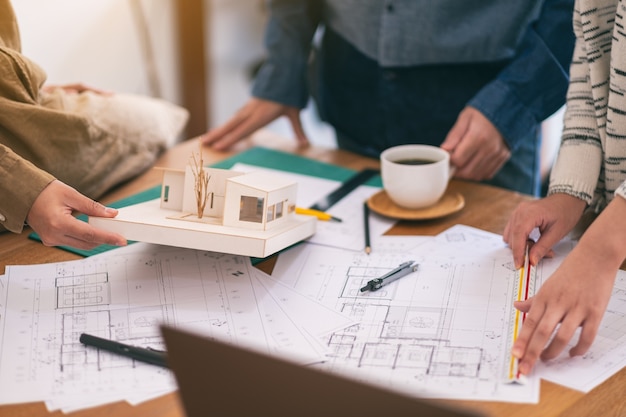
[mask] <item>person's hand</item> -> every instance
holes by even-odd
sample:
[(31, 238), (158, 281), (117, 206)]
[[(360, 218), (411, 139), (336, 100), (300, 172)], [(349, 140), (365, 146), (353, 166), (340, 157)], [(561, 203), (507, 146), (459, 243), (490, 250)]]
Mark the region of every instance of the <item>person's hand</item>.
[(91, 249), (101, 244), (108, 244), (118, 246), (123, 246), (127, 244), (126, 239), (120, 235), (95, 228), (89, 224), (75, 218), (71, 213), (75, 210), (91, 216), (106, 217), (110, 218), (117, 216), (117, 210), (105, 206), (88, 198), (69, 186), (55, 179), (41, 192), (33, 204), (27, 216), (27, 222), (32, 229), (38, 233), (44, 245), (49, 246), (66, 245), (81, 249)]
[(578, 327), (583, 327), (576, 345), (569, 350), (570, 356), (582, 355), (588, 350), (596, 336), (599, 326), (610, 297), (617, 269), (610, 269), (605, 266), (601, 256), (595, 259), (588, 254), (573, 250), (563, 263), (542, 286), (534, 298), (524, 301), (515, 303), (514, 307), (527, 314), (519, 336), (512, 348), (512, 354), (519, 359), (519, 372), (525, 375), (530, 373), (538, 358), (549, 360), (558, 356), (573, 337)]
[(444, 149), (450, 153), (451, 164), (456, 167), (455, 177), (465, 179), (479, 181), (493, 178), (510, 157), (511, 153), (506, 143), (497, 128), (477, 109), (467, 106), (459, 115), (454, 125), (449, 132), (441, 146)]
[(99, 95), (104, 95), (106, 96), (114, 94), (111, 92), (107, 91), (93, 87), (87, 85), (82, 83), (73, 83), (75, 84), (57, 85), (46, 85), (42, 87), (42, 90), (46, 92), (51, 92), (56, 89), (59, 88), (63, 90), (68, 93), (73, 93), (78, 94), (86, 92), (92, 92)]
[(256, 98), (252, 98), (228, 121), (223, 125), (212, 130), (203, 135), (200, 140), (202, 144), (210, 146), (217, 150), (224, 150), (228, 148), (274, 120), (282, 116), (286, 116), (289, 120), (299, 145), (303, 147), (308, 146), (309, 142), (303, 130), (300, 118), (300, 111), (298, 108), (287, 106), (271, 101)]
[(586, 204), (583, 200), (566, 194), (557, 193), (539, 200), (526, 201), (519, 204), (512, 214), (504, 230), (503, 239), (512, 249), (515, 267), (519, 268), (523, 265), (526, 248), (530, 234), (535, 228), (539, 229), (540, 235), (536, 242), (531, 245), (529, 252), (529, 260), (532, 265), (536, 265), (543, 257), (550, 254), (553, 246), (572, 230), (580, 219)]
[(592, 344), (609, 301), (617, 272), (626, 254), (626, 228), (621, 220), (626, 216), (626, 201), (617, 196), (584, 233), (578, 244), (549, 279), (541, 287), (534, 298), (521, 302), (515, 303), (515, 307), (527, 314), (519, 336), (512, 348), (512, 354), (519, 359), (519, 369), (522, 374), (529, 374), (537, 359), (548, 360), (557, 357), (573, 337), (578, 327), (582, 328), (577, 342), (569, 351), (570, 356), (584, 355)]

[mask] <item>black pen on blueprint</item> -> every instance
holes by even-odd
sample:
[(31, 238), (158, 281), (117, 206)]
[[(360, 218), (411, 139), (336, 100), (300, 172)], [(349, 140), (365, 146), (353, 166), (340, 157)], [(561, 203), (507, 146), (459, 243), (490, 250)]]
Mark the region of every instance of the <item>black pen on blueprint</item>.
[(361, 292), (370, 291), (375, 291), (379, 289), (383, 286), (388, 284), (417, 270), (419, 265), (413, 261), (408, 261), (401, 264), (396, 268), (382, 276), (378, 278), (368, 281), (367, 285), (366, 285), (360, 289)]
[(139, 361), (163, 367), (168, 369), (167, 360), (166, 352), (160, 350), (154, 349), (148, 347), (146, 348), (128, 345), (115, 341), (83, 333), (80, 336), (79, 341), (85, 345), (93, 347)]
[(369, 255), (371, 252), (370, 234), (369, 227), (369, 207), (367, 202), (366, 200), (363, 204), (364, 226), (365, 249), (365, 253)]

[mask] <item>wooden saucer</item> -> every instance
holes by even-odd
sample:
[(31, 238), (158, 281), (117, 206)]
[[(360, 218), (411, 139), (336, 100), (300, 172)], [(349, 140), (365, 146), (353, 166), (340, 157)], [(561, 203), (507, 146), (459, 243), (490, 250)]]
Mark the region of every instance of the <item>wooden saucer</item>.
[(440, 218), (460, 211), (464, 206), (465, 202), (464, 198), (460, 193), (447, 191), (438, 202), (431, 206), (419, 209), (406, 209), (395, 204), (388, 196), (384, 189), (371, 196), (367, 201), (369, 208), (373, 211), (386, 217), (405, 220), (423, 220)]

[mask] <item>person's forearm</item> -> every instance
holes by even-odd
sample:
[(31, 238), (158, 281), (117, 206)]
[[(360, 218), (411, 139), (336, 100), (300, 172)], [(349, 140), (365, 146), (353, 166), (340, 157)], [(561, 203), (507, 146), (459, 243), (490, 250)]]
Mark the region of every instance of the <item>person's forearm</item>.
[(282, 104), (288, 106), (302, 109), (308, 104), (309, 94), (307, 78), (311, 44), (321, 18), (322, 1), (313, 0), (305, 0), (289, 1), (275, 0), (269, 2), (270, 16), (267, 24), (264, 43), (266, 48), (266, 59), (256, 76), (252, 90), (252, 95), (257, 98)]
[(566, 92), (569, 84), (568, 69), (571, 61), (575, 38), (572, 25), (573, 0), (550, 0), (545, 2), (539, 19), (528, 29), (514, 58), (491, 83), (485, 85), (468, 104), (478, 109), (495, 125), (504, 137), (511, 150), (515, 150), (519, 141), (526, 137), (536, 125), (559, 109), (565, 102)]
[(575, 249), (579, 256), (583, 256), (591, 260), (603, 260), (597, 263), (599, 268), (605, 269), (608, 271), (617, 271), (626, 257), (626, 223), (623, 221), (626, 217), (626, 200), (621, 197), (617, 196), (612, 201), (588, 228), (581, 238), (579, 243)]

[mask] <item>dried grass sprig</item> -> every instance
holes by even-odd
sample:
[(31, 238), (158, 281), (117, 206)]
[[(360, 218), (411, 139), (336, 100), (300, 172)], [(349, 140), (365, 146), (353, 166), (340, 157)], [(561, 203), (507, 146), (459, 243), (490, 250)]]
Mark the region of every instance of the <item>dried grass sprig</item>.
[(204, 211), (209, 196), (208, 187), (210, 177), (209, 173), (204, 170), (204, 163), (202, 155), (202, 147), (198, 153), (192, 153), (191, 169), (194, 176), (194, 193), (196, 198), (197, 208), (197, 217), (202, 219)]

